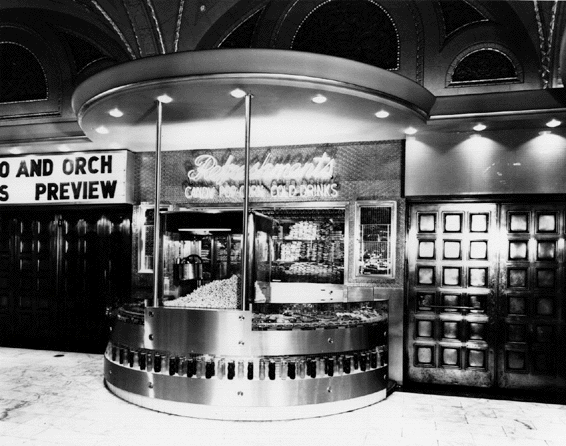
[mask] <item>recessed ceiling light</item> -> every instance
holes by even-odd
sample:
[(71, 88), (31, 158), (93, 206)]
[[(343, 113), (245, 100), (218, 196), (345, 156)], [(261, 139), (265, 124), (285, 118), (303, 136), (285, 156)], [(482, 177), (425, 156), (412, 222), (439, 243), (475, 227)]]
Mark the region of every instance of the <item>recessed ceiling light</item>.
[(14, 147), (10, 149), (9, 148), (9, 153), (16, 155), (20, 154), (22, 153), (22, 149), (19, 147)]
[(239, 89), (232, 90), (230, 93), (231, 96), (235, 98), (241, 98), (245, 97), (247, 93), (243, 90), (238, 88)]
[(556, 119), (553, 119), (546, 123), (546, 126), (551, 127), (551, 128), (556, 127), (560, 125), (561, 125), (561, 121), (560, 121)]
[(96, 128), (95, 131), (100, 134), (108, 134), (109, 132), (108, 128), (107, 128), (104, 126), (100, 126)]
[(381, 119), (386, 118), (389, 116), (389, 112), (388, 112), (384, 110), (381, 110), (375, 113), (375, 115), (376, 117)]
[(158, 95), (157, 99), (159, 102), (164, 103), (169, 103), (173, 101), (173, 99), (169, 96), (167, 94), (163, 94), (159, 96)]
[(553, 133), (549, 130), (543, 130), (545, 131), (540, 131), (538, 134), (542, 136), (543, 135), (549, 135)]
[(107, 113), (113, 117), (114, 117), (118, 118), (123, 116), (123, 112), (117, 108), (114, 108)]
[(312, 102), (317, 104), (321, 104), (327, 101), (327, 98), (324, 96), (320, 94), (318, 94), (311, 99)]
[(486, 129), (486, 125), (482, 124), (483, 123), (479, 123), (473, 127), (474, 130), (479, 132), (484, 130)]
[(413, 135), (417, 133), (417, 129), (413, 127), (409, 127), (404, 130), (405, 135), (406, 134), (409, 135)]
[(61, 152), (69, 152), (70, 150), (70, 149), (66, 144), (62, 144), (58, 146), (58, 150)]

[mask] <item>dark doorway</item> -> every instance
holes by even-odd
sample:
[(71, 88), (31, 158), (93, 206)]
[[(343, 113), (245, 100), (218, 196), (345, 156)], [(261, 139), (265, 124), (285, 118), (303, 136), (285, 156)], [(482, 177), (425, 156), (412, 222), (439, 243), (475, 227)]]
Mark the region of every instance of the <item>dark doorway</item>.
[(129, 299), (131, 275), (131, 206), (111, 207), (86, 207), (50, 209), (26, 209), (20, 208), (0, 210), (0, 345), (4, 346), (103, 353), (108, 337), (108, 311)]

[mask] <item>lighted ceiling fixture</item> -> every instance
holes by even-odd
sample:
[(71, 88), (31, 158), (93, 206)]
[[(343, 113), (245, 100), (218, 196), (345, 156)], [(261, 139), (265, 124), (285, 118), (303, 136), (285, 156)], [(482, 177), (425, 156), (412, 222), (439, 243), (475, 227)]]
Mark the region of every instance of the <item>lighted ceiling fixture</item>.
[(108, 112), (110, 116), (117, 118), (122, 117), (124, 113), (120, 110), (118, 108), (114, 108)]
[(100, 134), (108, 134), (109, 132), (108, 128), (104, 126), (100, 126), (96, 128), (95, 131)]
[(405, 129), (404, 132), (407, 135), (413, 135), (417, 133), (417, 129), (413, 127), (409, 127)]
[(390, 113), (384, 110), (381, 110), (377, 112), (376, 111), (375, 116), (378, 118), (383, 119), (388, 117)]
[(482, 124), (483, 123), (479, 123), (473, 127), (473, 130), (480, 132), (486, 129), (486, 125)]
[(540, 131), (538, 134), (541, 136), (545, 135), (549, 135), (553, 133), (549, 130), (543, 130), (545, 131)]
[(58, 146), (58, 150), (61, 152), (69, 152), (70, 150), (70, 149), (66, 144), (62, 144)]
[(317, 104), (321, 104), (327, 101), (327, 98), (324, 96), (320, 94), (318, 94), (311, 99), (312, 102)]
[(9, 148), (9, 153), (16, 155), (21, 154), (23, 152), (21, 148), (19, 147), (14, 147), (10, 149)]
[(159, 102), (164, 103), (169, 103), (173, 101), (173, 99), (169, 96), (167, 94), (163, 94), (159, 96), (158, 95), (157, 99)]
[(230, 93), (231, 96), (235, 98), (241, 98), (245, 97), (247, 93), (243, 90), (238, 88), (239, 89), (232, 90)]
[(560, 121), (556, 119), (553, 119), (546, 123), (546, 126), (549, 127), (553, 128), (558, 126), (561, 125), (561, 121)]

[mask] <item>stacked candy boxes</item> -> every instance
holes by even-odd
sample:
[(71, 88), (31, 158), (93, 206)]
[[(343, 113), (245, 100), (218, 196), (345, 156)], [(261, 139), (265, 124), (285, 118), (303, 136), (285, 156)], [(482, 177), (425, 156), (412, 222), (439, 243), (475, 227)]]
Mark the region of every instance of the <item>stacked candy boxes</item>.
[[(300, 221), (292, 225), (280, 246), (278, 260), (279, 264), (274, 265), (272, 275), (275, 280), (292, 282), (343, 283), (343, 266), (344, 258), (343, 233), (335, 228), (331, 218), (322, 222), (310, 221)], [(285, 266), (280, 263), (293, 263)]]

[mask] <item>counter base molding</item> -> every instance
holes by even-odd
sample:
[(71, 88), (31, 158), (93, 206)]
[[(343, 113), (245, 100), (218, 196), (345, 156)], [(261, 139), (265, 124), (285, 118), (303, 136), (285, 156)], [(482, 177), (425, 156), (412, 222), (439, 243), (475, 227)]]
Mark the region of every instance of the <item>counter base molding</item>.
[(281, 420), (314, 417), (339, 413), (365, 407), (386, 398), (388, 377), (387, 320), (360, 322), (356, 325), (340, 328), (272, 330), (253, 330), (251, 311), (175, 308), (145, 308), (136, 318), (116, 320), (104, 358), (104, 378), (109, 390), (120, 398), (137, 405), (162, 412), (199, 418), (239, 420)]
[[(150, 392), (146, 392), (142, 395), (126, 390), (115, 385), (110, 380), (105, 380), (106, 385), (110, 392), (127, 402), (155, 411), (188, 417), (203, 419), (242, 421), (268, 421), (302, 419), (333, 415), (364, 408), (380, 402), (386, 398), (387, 388), (382, 389), (373, 393), (348, 399), (291, 406), (278, 405), (270, 406), (253, 406), (229, 405), (230, 401), (223, 401), (221, 405), (205, 405), (158, 398), (157, 396), (149, 396)], [(334, 386), (339, 386), (338, 380), (334, 380)], [(270, 392), (272, 396), (278, 397), (276, 393)]]

